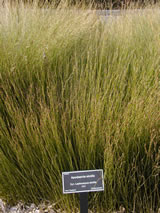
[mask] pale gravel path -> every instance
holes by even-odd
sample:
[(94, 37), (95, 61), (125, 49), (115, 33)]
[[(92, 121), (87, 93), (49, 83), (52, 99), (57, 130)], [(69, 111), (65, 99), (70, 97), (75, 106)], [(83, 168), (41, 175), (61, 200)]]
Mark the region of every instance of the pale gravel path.
[[(32, 203), (30, 206), (24, 205), (24, 204), (20, 202), (15, 206), (10, 206), (5, 203), (0, 199), (0, 213), (67, 213), (66, 211), (58, 210), (53, 210), (54, 208), (54, 204), (49, 204), (51, 203), (45, 204), (43, 203), (38, 206)], [(119, 211), (109, 212), (112, 213), (126, 213), (125, 208), (122, 207), (121, 206)], [(149, 210), (151, 211), (148, 213), (160, 213), (160, 209), (159, 208), (158, 212), (154, 212), (153, 210)], [(101, 213), (99, 212), (93, 212), (89, 210), (88, 213)], [(79, 210), (77, 210), (77, 213), (79, 213)], [(133, 212), (131, 213), (135, 213), (137, 212)]]
[[(29, 206), (26, 205), (26, 207), (23, 203), (19, 202), (16, 206), (10, 206), (6, 204), (0, 199), (0, 213), (68, 213), (65, 211), (57, 210), (53, 210), (54, 206), (54, 204), (42, 204), (38, 206), (37, 206), (34, 204), (33, 203)], [(125, 213), (125, 209), (123, 208), (121, 208), (121, 210), (117, 212), (117, 211), (115, 212), (111, 212), (114, 213)], [(96, 213), (94, 212), (93, 212), (89, 210), (88, 213)], [(77, 213), (79, 213), (79, 211), (77, 208)]]

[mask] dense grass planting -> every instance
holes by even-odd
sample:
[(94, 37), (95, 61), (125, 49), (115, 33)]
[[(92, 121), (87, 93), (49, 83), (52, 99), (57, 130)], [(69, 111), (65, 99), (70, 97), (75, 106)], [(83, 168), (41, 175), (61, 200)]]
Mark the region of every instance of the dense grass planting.
[(0, 9), (0, 197), (12, 203), (20, 201), (38, 203), (45, 200), (55, 202), (55, 208), (75, 211), (78, 206), (78, 195), (62, 195), (61, 172), (66, 171), (104, 168), (105, 184), (105, 192), (91, 193), (89, 199), (89, 207), (99, 212), (114, 210), (122, 206), (129, 212), (147, 212), (151, 209), (157, 210), (160, 206), (160, 24), (160, 14), (156, 9), (138, 14), (126, 15), (116, 18), (110, 18), (106, 21), (100, 20), (95, 13), (87, 10), (64, 9), (49, 10), (21, 6), (17, 7), (6, 6)]

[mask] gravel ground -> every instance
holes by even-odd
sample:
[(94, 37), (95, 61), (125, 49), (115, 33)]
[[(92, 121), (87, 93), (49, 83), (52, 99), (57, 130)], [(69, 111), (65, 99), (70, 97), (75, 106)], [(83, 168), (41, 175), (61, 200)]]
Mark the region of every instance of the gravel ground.
[[(29, 205), (25, 205), (21, 202), (19, 202), (16, 206), (12, 206), (8, 205), (0, 199), (0, 213), (67, 213), (66, 211), (58, 210), (53, 210), (55, 205), (56, 204), (52, 204), (48, 203), (48, 204), (43, 203), (38, 206), (37, 206), (33, 203)], [(123, 207), (120, 207), (119, 211), (109, 212), (112, 213), (127, 213)], [(149, 213), (159, 213), (160, 213), (160, 207), (158, 211), (159, 212), (155, 212), (152, 210), (151, 209)], [(96, 213), (98, 212), (93, 212), (89, 210), (88, 213)], [(133, 211), (132, 211), (132, 213), (138, 213)], [(78, 209), (77, 212), (78, 213), (79, 213)], [(98, 213), (100, 213), (99, 211)]]
[[(8, 205), (0, 199), (0, 213), (68, 213), (65, 211), (57, 210), (53, 210), (54, 208), (54, 204), (41, 204), (38, 206), (37, 206), (34, 204), (33, 203), (29, 205), (25, 205), (21, 202), (19, 202), (16, 206), (12, 206)], [(112, 212), (113, 213), (125, 213), (125, 209), (122, 207), (121, 206), (120, 211)], [(88, 213), (96, 213), (94, 212), (93, 212), (89, 210)], [(79, 213), (78, 209), (77, 212), (78, 213)]]

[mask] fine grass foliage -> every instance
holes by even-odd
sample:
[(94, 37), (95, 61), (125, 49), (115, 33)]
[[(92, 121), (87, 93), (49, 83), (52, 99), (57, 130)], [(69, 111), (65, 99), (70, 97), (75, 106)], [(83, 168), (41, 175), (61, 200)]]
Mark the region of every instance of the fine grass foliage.
[(6, 4), (0, 11), (0, 197), (12, 203), (20, 201), (37, 203), (48, 200), (53, 202), (55, 207), (71, 211), (77, 212), (78, 202), (78, 195), (62, 195), (62, 180), (61, 175), (63, 171), (94, 169), (104, 169), (105, 192), (91, 193), (89, 199), (89, 207), (100, 212), (106, 212), (124, 206), (127, 212), (147, 212), (151, 209), (158, 209), (160, 192), (160, 150), (159, 146), (160, 140), (160, 47), (160, 16), (158, 10), (155, 8), (143, 13), (131, 14), (125, 13), (118, 17), (99, 18), (94, 11), (82, 9), (68, 8), (46, 9), (22, 4), (16, 7)]

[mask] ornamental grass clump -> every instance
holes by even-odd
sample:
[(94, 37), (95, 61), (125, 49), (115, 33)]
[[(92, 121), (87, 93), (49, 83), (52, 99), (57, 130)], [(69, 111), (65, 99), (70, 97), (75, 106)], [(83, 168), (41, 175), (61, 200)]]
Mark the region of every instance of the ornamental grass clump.
[(127, 212), (133, 211), (138, 212), (148, 212), (152, 209), (158, 209), (160, 192), (160, 151), (159, 147), (160, 139), (160, 77), (159, 73), (160, 61), (160, 54), (159, 50), (160, 38), (159, 13), (156, 9), (134, 15), (126, 14), (116, 18), (101, 19), (92, 11), (83, 9), (69, 8), (46, 9), (22, 4), (18, 6), (6, 6), (0, 10), (0, 197), (11, 203), (22, 201), (28, 203), (38, 203), (48, 200), (54, 203), (54, 208), (64, 209), (68, 212), (77, 212), (78, 200), (77, 195), (62, 195), (62, 183), (61, 175), (63, 171), (94, 169), (104, 169), (105, 192), (91, 193), (89, 207), (99, 212), (106, 212), (123, 206)]

